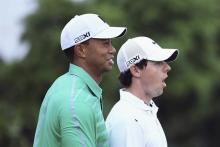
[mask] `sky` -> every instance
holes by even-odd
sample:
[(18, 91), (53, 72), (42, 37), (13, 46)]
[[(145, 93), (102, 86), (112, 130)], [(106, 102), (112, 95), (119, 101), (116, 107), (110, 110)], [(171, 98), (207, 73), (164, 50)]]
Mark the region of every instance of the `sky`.
[(0, 0), (0, 51), (0, 58), (4, 60), (7, 64), (14, 61), (23, 59), (27, 53), (29, 49), (29, 46), (27, 42), (21, 42), (20, 38), (21, 38), (22, 33), (25, 29), (23, 23), (23, 19), (28, 15), (34, 12), (37, 8), (37, 3), (33, 0)]

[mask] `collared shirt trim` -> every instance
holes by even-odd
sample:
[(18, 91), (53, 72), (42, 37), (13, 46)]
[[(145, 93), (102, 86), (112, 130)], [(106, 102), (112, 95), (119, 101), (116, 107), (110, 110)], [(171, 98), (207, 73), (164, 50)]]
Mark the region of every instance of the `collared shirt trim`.
[(93, 78), (92, 80), (92, 77), (82, 68), (73, 64), (70, 64), (69, 73), (77, 76), (88, 85), (89, 88), (94, 94), (97, 98), (101, 98), (102, 93), (102, 89), (99, 86)]
[(158, 111), (158, 107), (156, 105), (153, 101), (154, 100), (150, 100), (150, 102), (148, 102), (152, 105), (150, 106), (144, 103), (144, 101), (139, 98), (131, 93), (127, 91), (124, 90), (126, 89), (120, 89), (120, 99), (124, 101), (126, 101), (130, 104), (138, 108), (139, 109), (144, 109), (146, 111), (151, 111), (156, 115)]

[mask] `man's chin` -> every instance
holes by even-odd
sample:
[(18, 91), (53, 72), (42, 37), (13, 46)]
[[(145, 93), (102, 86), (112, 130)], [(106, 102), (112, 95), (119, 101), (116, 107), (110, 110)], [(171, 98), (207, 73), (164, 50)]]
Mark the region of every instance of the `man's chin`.
[(108, 72), (112, 70), (114, 68), (111, 66), (106, 67), (103, 71), (104, 72)]
[(163, 89), (159, 91), (159, 89), (156, 93), (155, 92), (153, 97), (158, 97), (162, 95), (163, 93)]

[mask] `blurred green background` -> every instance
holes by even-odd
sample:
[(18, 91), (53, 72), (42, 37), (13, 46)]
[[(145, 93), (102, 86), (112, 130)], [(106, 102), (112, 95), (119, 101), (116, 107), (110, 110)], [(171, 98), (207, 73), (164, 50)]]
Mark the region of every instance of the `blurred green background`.
[[(220, 98), (219, 100), (220, 91), (220, 0), (214, 0), (135, 0), (86, 0), (81, 2), (77, 2), (73, 0), (38, 0), (38, 8), (36, 12), (25, 19), (25, 31), (22, 37), (22, 41), (28, 41), (31, 46), (29, 53), (23, 60), (7, 64), (0, 59), (0, 147), (30, 147), (32, 144), (40, 106), (46, 92), (49, 87), (56, 78), (68, 70), (68, 63), (60, 48), (59, 38), (62, 29), (67, 22), (76, 14), (89, 13), (97, 13), (103, 17), (110, 25), (121, 26), (127, 26), (128, 31), (125, 37), (119, 39), (113, 40), (113, 44), (117, 50), (128, 38), (139, 36), (147, 36), (158, 42), (163, 48), (180, 48), (180, 53), (178, 58), (175, 63), (171, 63), (172, 70), (170, 71), (166, 89), (163, 95), (154, 100), (159, 107), (158, 116), (161, 122), (167, 137), (169, 147), (220, 147)], [(119, 73), (116, 64), (112, 72), (105, 74), (101, 86), (103, 89), (105, 113), (105, 118), (113, 105), (119, 98), (118, 88), (121, 88), (117, 78)]]

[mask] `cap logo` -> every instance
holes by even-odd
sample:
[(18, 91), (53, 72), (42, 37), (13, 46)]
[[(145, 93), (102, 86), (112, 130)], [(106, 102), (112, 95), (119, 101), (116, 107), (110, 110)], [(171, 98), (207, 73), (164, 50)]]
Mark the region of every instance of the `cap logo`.
[(139, 55), (138, 55), (134, 57), (130, 59), (130, 60), (126, 62), (127, 67), (128, 67), (134, 63), (141, 58), (140, 57)]
[(90, 32), (86, 32), (88, 33), (83, 34), (78, 37), (74, 39), (75, 43), (77, 43), (85, 39), (90, 36)]

